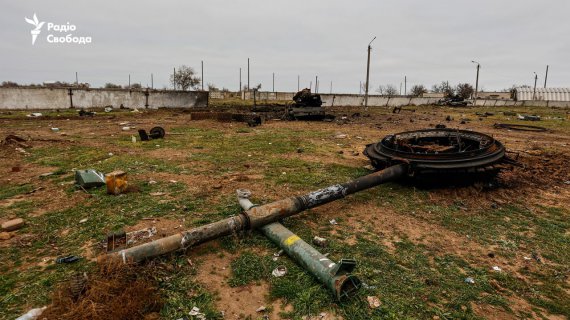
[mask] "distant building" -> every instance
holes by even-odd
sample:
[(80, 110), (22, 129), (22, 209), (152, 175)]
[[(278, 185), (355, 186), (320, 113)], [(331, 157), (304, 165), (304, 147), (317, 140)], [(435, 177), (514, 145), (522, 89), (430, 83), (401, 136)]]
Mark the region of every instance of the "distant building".
[(570, 88), (536, 88), (536, 93), (534, 93), (534, 89), (529, 87), (521, 87), (516, 89), (516, 96), (518, 101), (531, 100), (558, 101), (570, 101)]
[(511, 98), (511, 93), (509, 92), (478, 92), (477, 94), (477, 98), (480, 99), (485, 99), (504, 100), (510, 100)]

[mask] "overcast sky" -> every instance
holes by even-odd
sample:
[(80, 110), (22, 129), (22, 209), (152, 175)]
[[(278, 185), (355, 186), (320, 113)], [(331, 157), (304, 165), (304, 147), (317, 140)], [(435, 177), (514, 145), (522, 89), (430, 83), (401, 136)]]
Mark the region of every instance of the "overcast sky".
[[(154, 86), (160, 88), (169, 86), (169, 75), (174, 67), (185, 64), (200, 72), (200, 61), (204, 60), (205, 82), (234, 90), (238, 90), (240, 66), (243, 84), (247, 83), (247, 58), (251, 58), (250, 85), (261, 83), (264, 90), (272, 90), (272, 73), (275, 73), (275, 91), (293, 91), (297, 89), (297, 75), (301, 80), (301, 87), (308, 87), (318, 74), (320, 92), (329, 92), (331, 80), (335, 92), (358, 93), (360, 81), (365, 81), (367, 45), (373, 37), (370, 82), (372, 87), (393, 83), (398, 89), (406, 74), (409, 88), (414, 84), (423, 84), (429, 87), (444, 80), (454, 84), (461, 82), (475, 83), (475, 60), (481, 63), (480, 86), (487, 90), (501, 90), (515, 84), (532, 85), (535, 70), (539, 76), (538, 85), (543, 86), (546, 64), (551, 65), (547, 84), (552, 87), (570, 86), (570, 0), (485, 0), (481, 1), (445, 0), (290, 1), (219, 1), (215, 0), (193, 1), (43, 1), (3, 0), (0, 9), (0, 81), (15, 81), (19, 83), (37, 83), (56, 80), (74, 82), (77, 70), (80, 82), (87, 82), (96, 87), (108, 82), (127, 84), (129, 73), (132, 81), (150, 86), (150, 74), (154, 73)], [(68, 34), (46, 29), (49, 22), (56, 24), (72, 24), (77, 27), (72, 36), (91, 36), (93, 42), (87, 45), (48, 43), (47, 36)], [(34, 27), (26, 22), (24, 17), (31, 18), (35, 12), (39, 21), (46, 22), (34, 46), (30, 32)]]

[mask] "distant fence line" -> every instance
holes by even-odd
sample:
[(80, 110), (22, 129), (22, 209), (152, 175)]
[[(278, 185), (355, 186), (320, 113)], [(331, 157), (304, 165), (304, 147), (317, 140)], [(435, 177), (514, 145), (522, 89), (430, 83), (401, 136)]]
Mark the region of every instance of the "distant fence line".
[(123, 107), (132, 109), (137, 108), (183, 108), (208, 107), (208, 92), (189, 91), (115, 89), (60, 88), (32, 87), (0, 87), (0, 109), (55, 109), (78, 108), (100, 108), (110, 106), (116, 108)]

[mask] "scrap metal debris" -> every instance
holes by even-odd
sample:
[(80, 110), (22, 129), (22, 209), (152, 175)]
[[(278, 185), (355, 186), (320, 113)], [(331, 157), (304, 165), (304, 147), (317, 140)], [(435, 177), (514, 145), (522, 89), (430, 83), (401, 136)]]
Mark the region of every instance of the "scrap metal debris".
[(25, 142), (29, 141), (23, 138), (15, 135), (7, 135), (2, 142), (3, 145), (9, 145), (9, 144), (18, 146), (18, 147), (26, 149), (31, 147), (30, 145), (26, 143)]
[(165, 131), (162, 127), (156, 126), (151, 129), (148, 134), (147, 134), (146, 130), (142, 129), (138, 129), (139, 136), (141, 141), (147, 141), (157, 139), (161, 139), (165, 137)]
[(233, 121), (240, 122), (245, 122), (251, 127), (260, 125), (264, 122), (264, 118), (258, 114), (252, 113), (241, 113), (219, 112), (191, 112), (190, 115), (191, 120), (216, 120), (222, 122), (229, 122)]
[(81, 257), (73, 255), (69, 255), (69, 256), (60, 257), (56, 259), (56, 263), (61, 264), (67, 264), (76, 262), (80, 260), (81, 258)]
[(517, 118), (520, 120), (529, 121), (540, 121), (541, 119), (541, 117), (536, 115), (523, 115), (517, 114)]
[(483, 176), (496, 174), (502, 168), (500, 164), (507, 161), (505, 148), (500, 142), (487, 135), (473, 131), (449, 129), (429, 129), (405, 132), (386, 136), (379, 142), (367, 145), (363, 153), (371, 160), (372, 165), (378, 169), (386, 168), (399, 163), (407, 163), (410, 177), (420, 176), (424, 174), (436, 174), (445, 172), (464, 173)]
[(542, 132), (544, 132), (548, 130), (544, 127), (527, 125), (516, 124), (496, 123), (495, 122), (494, 127), (494, 128), (501, 129), (505, 129), (521, 131)]

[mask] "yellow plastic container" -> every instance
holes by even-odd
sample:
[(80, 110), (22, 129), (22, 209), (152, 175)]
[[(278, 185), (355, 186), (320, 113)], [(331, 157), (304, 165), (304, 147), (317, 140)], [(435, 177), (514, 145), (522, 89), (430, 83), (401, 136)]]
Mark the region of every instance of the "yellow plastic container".
[(105, 179), (107, 188), (107, 193), (109, 194), (118, 195), (127, 191), (128, 184), (127, 177), (127, 173), (123, 171), (114, 171), (106, 175)]

